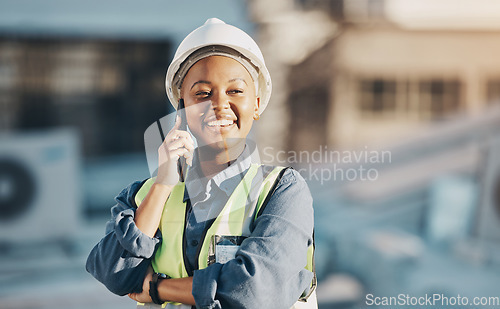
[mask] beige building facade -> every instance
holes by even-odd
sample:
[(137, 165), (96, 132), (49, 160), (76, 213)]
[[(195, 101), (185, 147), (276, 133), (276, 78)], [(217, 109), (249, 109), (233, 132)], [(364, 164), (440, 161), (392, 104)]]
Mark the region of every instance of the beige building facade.
[(372, 145), (386, 145), (398, 142), (416, 134), (425, 127), (457, 116), (476, 115), (491, 105), (498, 104), (500, 99), (500, 58), (496, 56), (500, 51), (500, 10), (495, 10), (491, 3), (468, 1), (448, 2), (444, 0), (418, 2), (381, 0), (329, 1), (302, 1), (280, 0), (271, 7), (264, 8), (261, 1), (249, 1), (259, 32), (258, 38), (265, 54), (275, 85), (269, 109), (263, 117), (257, 133), (264, 147), (273, 147), (277, 150), (315, 150), (321, 146), (342, 149), (356, 149)]
[(500, 58), (496, 57), (500, 51), (500, 31), (480, 31), (461, 32), (451, 31), (409, 30), (388, 26), (380, 26), (369, 29), (349, 27), (336, 39), (330, 50), (333, 59), (330, 106), (327, 128), (328, 143), (347, 148), (374, 141), (386, 142), (395, 139), (401, 139), (431, 122), (443, 120), (458, 114), (476, 114), (489, 105), (497, 103), (500, 98)]

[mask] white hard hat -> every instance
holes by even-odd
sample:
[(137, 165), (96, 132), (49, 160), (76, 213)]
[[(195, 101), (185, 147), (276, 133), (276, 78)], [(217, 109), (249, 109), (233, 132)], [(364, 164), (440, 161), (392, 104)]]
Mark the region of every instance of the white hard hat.
[(211, 18), (206, 21), (204, 25), (196, 29), (186, 36), (179, 46), (167, 71), (165, 84), (168, 97), (175, 109), (180, 97), (180, 89), (175, 84), (185, 77), (179, 75), (179, 70), (187, 58), (196, 51), (204, 47), (211, 46), (221, 46), (233, 49), (242, 55), (257, 70), (258, 80), (254, 81), (258, 86), (256, 95), (260, 98), (260, 106), (258, 111), (259, 115), (263, 112), (267, 105), (271, 96), (272, 86), (270, 74), (266, 67), (262, 53), (256, 43), (247, 33), (236, 27), (227, 24), (216, 18)]

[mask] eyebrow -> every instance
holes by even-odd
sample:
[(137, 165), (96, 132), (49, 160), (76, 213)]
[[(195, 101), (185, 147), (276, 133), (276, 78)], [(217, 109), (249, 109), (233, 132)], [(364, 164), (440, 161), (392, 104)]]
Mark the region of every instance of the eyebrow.
[(246, 85), (248, 83), (242, 78), (234, 78), (228, 81), (229, 82), (233, 82), (239, 80), (243, 81)]
[(190, 89), (192, 89), (195, 85), (200, 84), (211, 84), (211, 83), (210, 81), (200, 80), (194, 83), (193, 84)]
[[(193, 89), (194, 86), (198, 84), (206, 84), (210, 85), (212, 83), (209, 81), (204, 80), (200, 80), (194, 83), (193, 84), (190, 89)], [(234, 78), (228, 81), (229, 82), (233, 82), (239, 80), (243, 81), (246, 85), (248, 83), (242, 78), (237, 77), (239, 78)]]

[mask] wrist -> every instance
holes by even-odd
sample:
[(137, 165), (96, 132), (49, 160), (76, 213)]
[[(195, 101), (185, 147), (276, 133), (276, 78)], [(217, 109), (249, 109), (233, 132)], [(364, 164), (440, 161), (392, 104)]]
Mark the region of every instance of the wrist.
[(168, 184), (164, 183), (160, 181), (157, 180), (159, 179), (155, 179), (155, 181), (153, 184), (151, 189), (153, 189), (159, 191), (166, 192), (170, 192), (173, 188), (176, 185)]
[(154, 183), (165, 187), (172, 187), (176, 185), (178, 181), (178, 175), (176, 179), (169, 179), (168, 177), (156, 176)]
[(170, 277), (166, 275), (159, 273), (154, 273), (151, 281), (150, 282), (149, 294), (151, 298), (153, 303), (160, 305), (164, 303), (166, 301), (161, 300), (158, 290), (158, 286), (163, 279), (167, 279)]

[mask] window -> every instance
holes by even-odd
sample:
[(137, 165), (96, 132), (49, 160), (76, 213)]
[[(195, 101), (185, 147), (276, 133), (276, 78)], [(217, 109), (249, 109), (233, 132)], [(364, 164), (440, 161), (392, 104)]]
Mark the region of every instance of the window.
[(288, 146), (290, 150), (308, 150), (312, 151), (317, 149), (318, 145), (326, 145), (326, 127), (328, 114), (329, 98), (328, 87), (321, 85), (304, 89), (300, 91), (296, 91), (291, 94), (289, 99), (291, 110), (291, 119), (295, 119), (289, 124), (290, 128), (288, 136), (289, 140)]
[(492, 79), (487, 82), (487, 102), (490, 104), (500, 104), (500, 78), (495, 78), (497, 79)]
[(295, 0), (294, 2), (296, 9), (312, 10), (317, 9), (329, 12), (332, 17), (337, 20), (341, 20), (343, 18), (344, 10), (344, 0)]
[(435, 80), (420, 81), (420, 100), (419, 105), (420, 113), (423, 117), (433, 119), (438, 119), (443, 117), (460, 108), (460, 83), (455, 80), (439, 80), (435, 79)]
[(360, 107), (362, 112), (366, 114), (379, 114), (393, 112), (396, 106), (396, 82), (392, 80), (375, 79), (373, 80), (362, 80), (360, 83)]
[[(403, 117), (415, 119), (439, 119), (459, 110), (462, 106), (461, 99), (461, 84), (458, 80), (450, 79), (435, 79), (419, 80), (399, 78), (401, 79), (376, 78), (368, 79), (364, 78), (359, 80), (358, 95), (358, 104), (362, 117), (369, 118), (388, 118)], [(500, 92), (498, 97), (500, 100)]]

